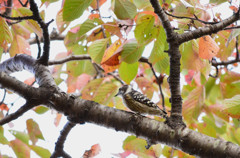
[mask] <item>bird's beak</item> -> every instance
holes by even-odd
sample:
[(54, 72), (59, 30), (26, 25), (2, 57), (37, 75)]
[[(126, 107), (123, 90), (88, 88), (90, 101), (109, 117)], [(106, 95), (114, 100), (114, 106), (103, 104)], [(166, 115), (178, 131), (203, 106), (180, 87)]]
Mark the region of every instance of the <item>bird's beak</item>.
[(119, 92), (114, 96), (115, 97), (119, 95)]

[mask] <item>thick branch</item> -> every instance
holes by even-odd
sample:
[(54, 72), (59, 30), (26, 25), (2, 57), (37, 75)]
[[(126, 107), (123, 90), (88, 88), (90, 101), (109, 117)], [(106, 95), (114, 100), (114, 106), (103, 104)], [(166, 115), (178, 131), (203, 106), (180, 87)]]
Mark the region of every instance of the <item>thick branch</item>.
[(16, 55), (16, 56), (7, 60), (0, 64), (0, 72), (4, 72), (8, 74), (19, 71), (26, 70), (34, 74), (35, 74), (36, 81), (38, 82), (39, 86), (44, 87), (53, 87), (57, 88), (57, 87), (50, 72), (47, 67), (37, 63), (35, 59), (25, 54), (19, 54), (21, 55)]
[(51, 90), (52, 91), (55, 89), (44, 88), (46, 87), (38, 88), (32, 87), (10, 76), (3, 72), (0, 72), (0, 85), (5, 88), (10, 90), (16, 93), (27, 100), (29, 103), (34, 104), (46, 104), (48, 103), (48, 99), (51, 94)]
[[(162, 143), (183, 151), (197, 156), (204, 157), (213, 157), (213, 155), (220, 158), (223, 157), (237, 157), (240, 153), (240, 147), (229, 142), (213, 138), (185, 128), (179, 128), (176, 130), (174, 130), (167, 125), (161, 122), (142, 116), (133, 114), (133, 113), (120, 110), (101, 105), (95, 102), (73, 97), (65, 93), (60, 92), (60, 90), (56, 90), (51, 92), (46, 87), (44, 92), (42, 92), (42, 88), (38, 88), (34, 89), (34, 92), (26, 86), (17, 83), (13, 84), (9, 84), (13, 78), (1, 72), (0, 79), (1, 84), (8, 89), (13, 90), (18, 93), (22, 91), (24, 94), (28, 92), (31, 93), (31, 97), (38, 101), (43, 101), (51, 107), (71, 118), (76, 118), (74, 119), (81, 123), (85, 122), (89, 122), (97, 124), (103, 126), (113, 128), (117, 130), (128, 132), (147, 139), (157, 143)], [(38, 93), (37, 89), (41, 92)], [(20, 81), (17, 82), (21, 83)]]
[(169, 50), (167, 51), (169, 55), (170, 59), (170, 74), (168, 80), (170, 88), (171, 94), (170, 103), (171, 101), (171, 116), (167, 123), (173, 128), (181, 127), (181, 126), (185, 125), (182, 120), (182, 100), (180, 88), (180, 63), (181, 55), (179, 49), (179, 44), (178, 39), (179, 41), (179, 35), (176, 33), (174, 31), (167, 16), (157, 0), (150, 0), (151, 3), (155, 13), (156, 13), (161, 20), (165, 31), (167, 36), (167, 41), (169, 45)]
[(52, 99), (56, 106), (57, 110), (64, 111), (64, 113), (72, 118), (74, 117), (77, 118), (80, 123), (89, 122), (97, 124), (109, 128), (113, 128), (118, 131), (122, 131), (133, 134), (140, 137), (146, 138), (152, 142), (165, 144), (193, 155), (201, 157), (215, 157), (222, 158), (229, 157), (236, 158), (240, 153), (240, 147), (232, 143), (210, 137), (189, 129), (187, 128), (180, 128), (176, 130), (171, 129), (169, 126), (161, 122), (139, 115), (134, 115), (133, 113), (120, 110), (101, 105), (92, 101), (83, 100), (78, 98), (71, 98), (64, 94), (53, 95)]
[(165, 29), (168, 40), (174, 39), (173, 38), (174, 31), (172, 26), (167, 16), (164, 11), (161, 7), (158, 0), (150, 0), (151, 3), (153, 8), (154, 8), (154, 12), (157, 14), (161, 21), (164, 28)]

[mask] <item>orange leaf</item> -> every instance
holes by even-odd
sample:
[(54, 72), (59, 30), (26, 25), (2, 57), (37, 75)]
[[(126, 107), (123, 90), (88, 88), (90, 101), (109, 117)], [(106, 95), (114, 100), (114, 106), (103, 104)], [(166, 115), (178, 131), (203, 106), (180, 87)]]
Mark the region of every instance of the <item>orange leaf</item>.
[(58, 126), (60, 122), (62, 115), (63, 114), (57, 113), (57, 115), (54, 121), (55, 126)]
[(113, 72), (115, 70), (119, 68), (119, 65), (114, 66), (110, 66), (105, 64), (103, 65), (102, 66), (103, 70), (104, 68), (105, 73)]
[[(93, 9), (97, 9), (97, 1), (93, 0), (95, 1), (92, 1), (91, 5), (90, 5)], [(105, 0), (99, 0), (99, 7), (107, 1)]]
[(4, 110), (8, 111), (9, 109), (7, 105), (3, 103), (0, 105), (0, 110), (3, 111)]
[(28, 85), (32, 85), (35, 81), (35, 77), (31, 77), (27, 79), (23, 82)]
[(236, 14), (238, 12), (238, 8), (235, 6), (230, 6), (229, 8), (235, 12)]
[(103, 58), (102, 57), (102, 61), (101, 64), (106, 73), (111, 72), (118, 68), (119, 66), (119, 56), (122, 49), (121, 44), (122, 44), (120, 39), (116, 41), (105, 51)]
[(116, 59), (115, 61), (116, 57), (114, 57), (114, 59), (115, 60), (110, 59), (114, 56), (115, 56), (115, 54), (119, 52), (118, 50), (117, 52), (118, 49), (121, 45), (121, 41), (120, 39), (116, 41), (109, 47), (108, 48), (107, 50), (106, 48), (104, 55), (102, 59), (101, 64), (106, 64), (111, 66), (114, 65), (118, 65), (119, 63), (119, 59), (118, 62)]
[(219, 50), (219, 47), (215, 41), (208, 35), (207, 36), (201, 37), (199, 41), (199, 57), (203, 59), (206, 59), (211, 60), (212, 58), (212, 57), (216, 56)]
[(88, 18), (91, 20), (96, 19), (94, 18), (99, 18), (101, 16), (98, 14), (91, 14)]

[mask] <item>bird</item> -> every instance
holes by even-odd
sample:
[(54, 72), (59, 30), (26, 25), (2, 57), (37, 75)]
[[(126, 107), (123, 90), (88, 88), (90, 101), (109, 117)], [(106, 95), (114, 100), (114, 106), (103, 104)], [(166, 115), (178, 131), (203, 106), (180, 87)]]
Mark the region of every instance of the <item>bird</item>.
[(151, 101), (151, 100), (141, 93), (135, 90), (129, 85), (123, 85), (115, 96), (120, 96), (123, 98), (123, 102), (126, 107), (127, 107), (132, 111), (139, 114), (147, 114), (151, 115), (160, 116), (164, 118), (167, 118), (167, 113), (163, 110), (159, 108), (156, 104)]

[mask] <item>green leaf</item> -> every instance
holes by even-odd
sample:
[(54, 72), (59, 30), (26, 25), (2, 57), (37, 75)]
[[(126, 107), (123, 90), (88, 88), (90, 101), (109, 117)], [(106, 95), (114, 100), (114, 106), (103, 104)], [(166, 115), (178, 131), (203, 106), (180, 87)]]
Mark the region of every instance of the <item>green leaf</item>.
[(146, 44), (150, 42), (156, 37), (158, 33), (158, 29), (154, 26), (155, 18), (153, 15), (144, 14), (140, 14), (137, 19), (136, 24), (137, 25), (134, 31), (135, 37), (139, 43), (143, 43)]
[(108, 43), (109, 43), (109, 38), (105, 38), (107, 39), (102, 39), (95, 41), (89, 46), (88, 51), (89, 55), (91, 56), (92, 60), (98, 64), (100, 64), (105, 51)]
[(63, 9), (59, 10), (56, 16), (56, 24), (60, 35), (63, 31), (65, 31), (68, 26), (69, 26), (70, 22), (67, 22), (63, 20)]
[(152, 50), (151, 54), (149, 58), (149, 61), (153, 64), (159, 61), (164, 59), (164, 58), (168, 57), (168, 54), (165, 52), (164, 51), (168, 49), (168, 44), (166, 42), (166, 34), (163, 28), (164, 27), (161, 27), (159, 33), (155, 42), (154, 41), (154, 46)]
[(204, 86), (200, 86), (198, 87), (197, 87), (192, 91), (191, 92), (186, 99), (183, 100), (183, 113), (184, 119), (190, 123), (190, 122), (194, 121), (194, 118), (196, 121), (201, 111), (204, 104), (205, 96), (205, 91)]
[(31, 145), (30, 148), (38, 155), (42, 158), (49, 158), (51, 155), (50, 151), (44, 148), (37, 146)]
[(139, 10), (149, 7), (152, 7), (150, 2), (148, 1), (150, 0), (133, 0), (133, 2)]
[(10, 141), (10, 145), (12, 148), (14, 152), (18, 158), (30, 158), (30, 148), (20, 140), (17, 139), (15, 140)]
[(228, 113), (231, 117), (238, 118), (240, 117), (240, 95), (235, 95), (235, 96), (229, 99), (225, 99), (223, 102), (224, 106), (224, 110), (223, 111)]
[(224, 3), (225, 2), (229, 2), (226, 0), (210, 0), (209, 3), (214, 3), (218, 5)]
[(131, 64), (127, 64), (126, 62), (122, 62), (119, 69), (119, 74), (122, 80), (126, 82), (127, 84), (131, 84), (130, 83), (136, 76), (138, 71), (138, 67), (139, 63), (138, 62)]
[(71, 21), (76, 19), (81, 16), (86, 9), (87, 9), (90, 4), (91, 4), (92, 0), (65, 0), (63, 8), (63, 20), (66, 21)]
[[(42, 37), (42, 30), (36, 21), (32, 20), (27, 20), (22, 22), (26, 25), (24, 26), (28, 28), (27, 29), (31, 30), (31, 32), (33, 32), (37, 34), (39, 38)], [(16, 9), (18, 10), (13, 10), (13, 16), (20, 16), (22, 17), (27, 16), (31, 16), (33, 15), (31, 10), (29, 8), (25, 7), (21, 7), (21, 8)]]
[[(217, 117), (215, 121), (215, 118), (213, 116), (209, 115), (207, 116), (205, 116), (202, 118), (204, 122), (215, 129), (217, 133), (222, 135), (222, 134), (226, 133), (227, 126), (225, 121), (223, 121), (218, 118)], [(217, 127), (216, 122), (218, 122), (218, 126)]]
[(50, 109), (44, 106), (39, 106), (35, 108), (34, 111), (38, 114), (43, 114), (49, 110)]
[(1, 125), (0, 128), (0, 143), (6, 145), (4, 144), (9, 144), (9, 142), (4, 136), (4, 129)]
[(233, 29), (231, 32), (231, 33), (227, 41), (226, 46), (227, 48), (229, 43), (229, 42), (233, 40), (232, 39), (236, 38), (240, 33), (240, 29)]
[(0, 19), (0, 36), (1, 34), (0, 39), (0, 47), (5, 48), (3, 49), (7, 49), (7, 44), (12, 42), (13, 38), (10, 30), (7, 23), (6, 24), (5, 18), (4, 20), (1, 16)]
[(133, 19), (137, 13), (137, 9), (136, 7), (133, 3), (128, 0), (115, 0), (114, 7), (114, 12), (118, 19), (124, 20), (125, 19)]
[(101, 85), (103, 81), (103, 78), (99, 78), (99, 79), (92, 80), (83, 88), (82, 93), (82, 99), (91, 100), (94, 98), (95, 94)]
[(104, 105), (107, 105), (116, 93), (118, 89), (118, 86), (112, 83), (104, 83), (106, 84), (102, 84), (95, 93), (93, 100), (94, 101)]
[(27, 133), (23, 132), (21, 132), (13, 130), (9, 130), (9, 132), (15, 136), (16, 138), (20, 140), (24, 143), (28, 145), (29, 143), (29, 137)]
[(92, 20), (88, 19), (81, 25), (79, 30), (78, 32), (78, 36), (81, 36), (86, 34), (87, 32), (96, 27), (99, 25), (103, 24), (103, 21), (97, 18), (96, 18)]
[(235, 41), (233, 40), (229, 41), (227, 48), (226, 45), (226, 40), (227, 42), (229, 35), (230, 37), (230, 32), (226, 30), (224, 31), (218, 32), (217, 34), (218, 38), (215, 38), (215, 42), (218, 43), (220, 49), (217, 55), (218, 59), (219, 57), (221, 61), (228, 60), (228, 58), (232, 53), (235, 48)]
[(121, 53), (121, 61), (123, 61), (129, 64), (130, 64), (134, 63), (138, 61), (142, 55), (143, 51), (145, 47), (144, 45), (140, 46), (137, 42), (136, 40), (129, 40), (123, 47), (123, 49)]
[(51, 3), (53, 3), (58, 1), (60, 0), (41, 0), (42, 4), (46, 2)]
[(38, 124), (32, 119), (28, 119), (26, 122), (27, 126), (28, 134), (33, 144), (35, 144), (38, 140), (39, 139), (45, 140), (44, 139), (44, 138), (41, 131), (40, 130)]
[(149, 148), (151, 149), (146, 149), (147, 144), (146, 140), (140, 138), (136, 138), (136, 136), (129, 136), (124, 140), (123, 145), (123, 149), (126, 151), (128, 151), (138, 156), (139, 157), (146, 158), (159, 157), (161, 153), (161, 146), (160, 144), (156, 145), (153, 145)]

